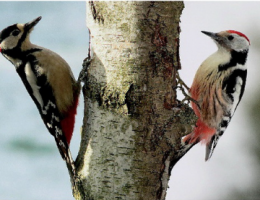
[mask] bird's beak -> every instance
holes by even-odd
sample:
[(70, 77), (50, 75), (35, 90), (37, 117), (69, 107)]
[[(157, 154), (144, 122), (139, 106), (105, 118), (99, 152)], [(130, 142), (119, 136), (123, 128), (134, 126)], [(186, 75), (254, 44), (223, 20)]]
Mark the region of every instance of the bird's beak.
[(29, 31), (41, 20), (41, 16), (39, 16), (39, 17), (33, 20), (32, 21), (25, 24), (25, 29), (26, 27), (27, 31)]
[(207, 35), (213, 39), (216, 40), (220, 39), (219, 38), (218, 34), (216, 33), (209, 32), (205, 31), (200, 31), (203, 33)]

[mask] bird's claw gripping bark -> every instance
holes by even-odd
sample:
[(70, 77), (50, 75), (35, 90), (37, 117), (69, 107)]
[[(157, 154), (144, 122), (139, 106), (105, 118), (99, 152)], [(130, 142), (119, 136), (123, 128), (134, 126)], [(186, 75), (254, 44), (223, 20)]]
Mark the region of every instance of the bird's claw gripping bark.
[(80, 72), (78, 79), (78, 83), (82, 82), (86, 82), (87, 78), (88, 68), (90, 67), (91, 61), (92, 60), (90, 56), (86, 57), (83, 61), (82, 67), (83, 66), (81, 71)]
[(183, 103), (186, 101), (188, 101), (190, 104), (190, 100), (191, 101), (196, 104), (199, 109), (200, 109), (200, 106), (198, 102), (185, 92), (185, 89), (189, 91), (190, 89), (184, 82), (180, 77), (178, 71), (177, 71), (176, 75), (177, 83), (177, 87), (175, 88), (179, 88), (184, 96), (184, 99), (180, 102)]
[(185, 97), (181, 102), (182, 104), (185, 100), (186, 101), (190, 102), (191, 101), (196, 104), (200, 111), (201, 109), (199, 103), (194, 99), (188, 95), (183, 91), (181, 92), (183, 93)]

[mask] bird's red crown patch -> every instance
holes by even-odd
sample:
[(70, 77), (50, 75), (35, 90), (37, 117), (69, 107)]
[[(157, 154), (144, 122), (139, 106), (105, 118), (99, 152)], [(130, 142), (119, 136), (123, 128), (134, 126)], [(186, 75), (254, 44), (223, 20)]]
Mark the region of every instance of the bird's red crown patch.
[(234, 33), (241, 36), (245, 38), (249, 43), (250, 45), (250, 41), (246, 35), (240, 32), (233, 30), (229, 30), (226, 32), (233, 33)]

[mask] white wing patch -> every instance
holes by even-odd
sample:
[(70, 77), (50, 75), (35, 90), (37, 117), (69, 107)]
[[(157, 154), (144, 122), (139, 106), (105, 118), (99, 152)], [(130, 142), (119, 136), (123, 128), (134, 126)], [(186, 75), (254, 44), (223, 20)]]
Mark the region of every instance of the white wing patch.
[(239, 97), (241, 93), (241, 90), (243, 82), (242, 78), (238, 76), (236, 79), (236, 84), (234, 89), (235, 89), (233, 94), (232, 95), (234, 100), (233, 105), (230, 112), (231, 114), (232, 117), (235, 111), (237, 106), (237, 105), (240, 99)]
[(26, 78), (31, 87), (33, 91), (33, 95), (36, 99), (42, 108), (43, 108), (43, 101), (39, 91), (40, 87), (38, 86), (36, 82), (37, 78), (33, 72), (31, 68), (31, 65), (28, 63), (26, 63), (24, 71), (25, 69)]

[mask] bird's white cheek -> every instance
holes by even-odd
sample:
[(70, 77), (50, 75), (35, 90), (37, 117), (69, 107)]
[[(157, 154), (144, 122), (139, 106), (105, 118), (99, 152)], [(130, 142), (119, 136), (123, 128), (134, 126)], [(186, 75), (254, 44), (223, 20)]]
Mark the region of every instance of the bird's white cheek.
[(241, 52), (244, 51), (244, 50), (249, 48), (249, 42), (247, 41), (242, 41), (235, 43), (231, 45), (231, 48), (237, 51), (237, 52)]
[(7, 47), (6, 42), (4, 40), (0, 45), (1, 50), (4, 49), (8, 48)]
[(19, 40), (18, 38), (10, 37), (7, 38), (1, 42), (1, 46), (0, 44), (1, 49), (12, 49), (17, 46), (17, 44)]

